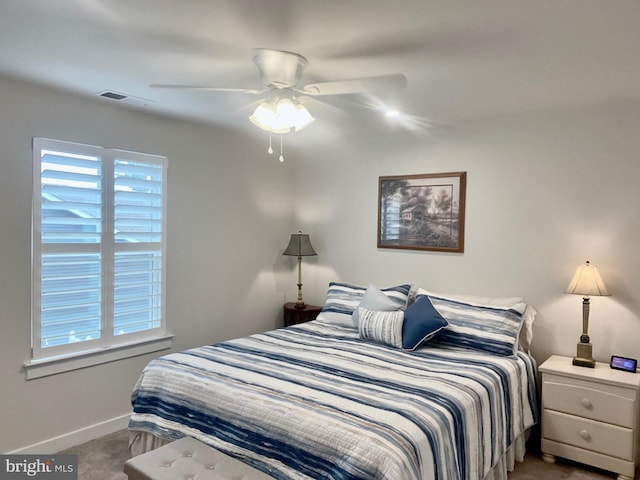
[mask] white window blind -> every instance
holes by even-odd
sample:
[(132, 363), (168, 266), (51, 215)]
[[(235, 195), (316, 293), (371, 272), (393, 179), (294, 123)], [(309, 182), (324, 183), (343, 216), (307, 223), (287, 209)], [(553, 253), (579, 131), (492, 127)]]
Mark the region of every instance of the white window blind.
[(36, 138), (34, 142), (33, 257), (33, 358), (38, 359), (93, 350), (160, 336), (165, 333), (164, 306), (166, 190), (166, 158), (157, 156), (46, 139)]

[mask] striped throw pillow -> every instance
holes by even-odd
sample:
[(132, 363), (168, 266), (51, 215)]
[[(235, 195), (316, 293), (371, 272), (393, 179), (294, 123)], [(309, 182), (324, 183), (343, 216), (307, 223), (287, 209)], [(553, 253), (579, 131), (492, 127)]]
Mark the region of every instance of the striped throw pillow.
[(359, 317), (359, 334), (361, 338), (370, 340), (400, 349), (403, 347), (402, 340), (402, 332), (404, 312), (400, 310), (390, 312), (369, 310), (360, 306), (358, 309)]
[(432, 295), (428, 296), (435, 308), (447, 321), (449, 325), (430, 340), (430, 344), (438, 344), (475, 350), (503, 356), (514, 356), (517, 351), (519, 334), (523, 324), (523, 314), (527, 305), (519, 302), (509, 306), (481, 306)]

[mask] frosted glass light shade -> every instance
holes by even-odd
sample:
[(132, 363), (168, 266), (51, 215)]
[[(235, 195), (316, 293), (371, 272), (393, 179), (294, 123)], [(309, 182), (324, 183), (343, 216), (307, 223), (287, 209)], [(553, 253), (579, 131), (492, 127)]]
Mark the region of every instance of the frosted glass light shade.
[(287, 133), (294, 129), (298, 131), (304, 128), (314, 121), (314, 119), (305, 107), (296, 101), (289, 98), (281, 98), (279, 99), (266, 101), (260, 104), (249, 118), (252, 123), (262, 129), (268, 131), (275, 133)]
[(296, 106), (296, 114), (295, 127), (296, 131), (299, 131), (311, 124), (315, 120), (310, 113), (301, 103)]

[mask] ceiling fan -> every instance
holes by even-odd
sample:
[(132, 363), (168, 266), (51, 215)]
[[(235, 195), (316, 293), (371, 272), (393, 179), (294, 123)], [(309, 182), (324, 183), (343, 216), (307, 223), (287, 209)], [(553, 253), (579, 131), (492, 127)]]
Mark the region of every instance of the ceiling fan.
[[(306, 110), (300, 101), (307, 97), (314, 97), (355, 94), (365, 94), (402, 91), (406, 85), (406, 76), (398, 73), (300, 85), (301, 77), (308, 63), (306, 57), (293, 52), (265, 48), (258, 49), (253, 59), (258, 69), (263, 85), (262, 89), (246, 89), (196, 85), (151, 84), (153, 88), (190, 89), (258, 95), (265, 95), (265, 101), (259, 106), (251, 117), (252, 122), (261, 128), (276, 133), (287, 133), (292, 129), (299, 130), (313, 121), (313, 117)], [(281, 118), (277, 121), (278, 113)]]

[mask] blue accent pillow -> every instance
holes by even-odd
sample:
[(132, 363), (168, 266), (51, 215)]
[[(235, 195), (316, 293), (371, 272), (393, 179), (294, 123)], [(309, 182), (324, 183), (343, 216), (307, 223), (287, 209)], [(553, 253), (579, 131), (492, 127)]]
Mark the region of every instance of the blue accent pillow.
[(406, 350), (414, 350), (423, 343), (448, 326), (447, 320), (436, 310), (427, 296), (419, 296), (413, 304), (407, 308), (404, 314), (404, 318), (402, 332), (402, 348)]

